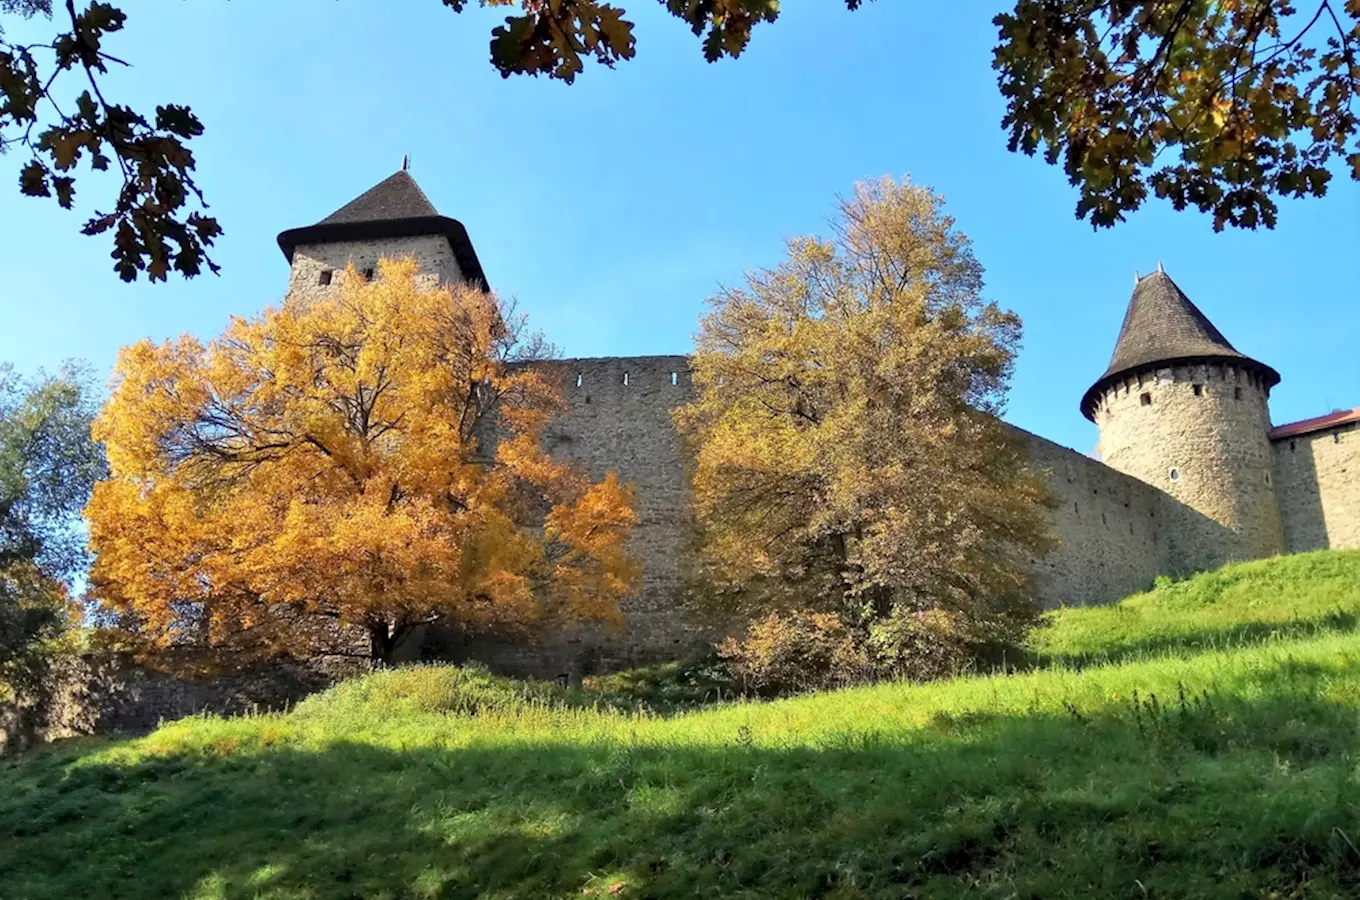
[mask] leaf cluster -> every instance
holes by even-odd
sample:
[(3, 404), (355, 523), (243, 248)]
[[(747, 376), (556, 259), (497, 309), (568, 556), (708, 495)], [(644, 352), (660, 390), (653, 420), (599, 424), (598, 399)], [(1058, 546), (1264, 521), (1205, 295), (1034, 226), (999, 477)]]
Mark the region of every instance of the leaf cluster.
[[(553, 616), (613, 620), (636, 571), (621, 547), (633, 522), (631, 491), (611, 475), (597, 484), (549, 458), (539, 439), (558, 402), (556, 387), (540, 368), (521, 364), (546, 350), (512, 311), (473, 287), (429, 288), (420, 281), (415, 260), (382, 261), (378, 278), (369, 282), (351, 267), (324, 297), (291, 297), (252, 320), (237, 319), (210, 344), (187, 337), (157, 345), (146, 341), (123, 350), (116, 368), (117, 386), (94, 429), (107, 445), (113, 476), (97, 485), (86, 512), (97, 557), (91, 578), (94, 596), (106, 611), (152, 650), (370, 655), (384, 662), (412, 628), (438, 620), (467, 628), (517, 626)], [(368, 640), (362, 651), (353, 644), (356, 631)]]
[(1001, 38), (993, 59), (1008, 110), (1004, 120), (1010, 148), (1032, 154), (1042, 150), (1049, 163), (1060, 163), (1080, 193), (1076, 214), (1100, 228), (1115, 224), (1153, 195), (1168, 200), (1178, 211), (1191, 205), (1213, 216), (1214, 228), (1275, 226), (1279, 197), (1323, 196), (1338, 158), (1360, 179), (1360, 136), (1354, 104), (1360, 83), (1360, 0), (1322, 0), (1301, 13), (1291, 0), (1020, 0), (1013, 12), (995, 17)]
[[(16, 150), (29, 156), (20, 171), (19, 189), (26, 196), (54, 198), (66, 210), (74, 207), (77, 170), (84, 164), (91, 171), (115, 171), (122, 180), (112, 207), (95, 212), (82, 229), (88, 235), (112, 233), (114, 269), (124, 281), (134, 281), (143, 271), (151, 281), (164, 280), (172, 269), (189, 279), (204, 269), (218, 270), (208, 251), (222, 231), (216, 220), (200, 211), (207, 206), (194, 178), (195, 158), (187, 143), (204, 132), (202, 124), (187, 106), (160, 104), (151, 115), (106, 99), (101, 83), (112, 65), (125, 65), (105, 50), (106, 41), (125, 27), (127, 15), (110, 3), (94, 0), (78, 11), (74, 0), (64, 0), (64, 22), (49, 42), (25, 44), (9, 41), (0, 27), (0, 153)], [(6, 0), (0, 11), (24, 16), (53, 15), (50, 0)], [(79, 93), (63, 87), (73, 79), (86, 85)]]

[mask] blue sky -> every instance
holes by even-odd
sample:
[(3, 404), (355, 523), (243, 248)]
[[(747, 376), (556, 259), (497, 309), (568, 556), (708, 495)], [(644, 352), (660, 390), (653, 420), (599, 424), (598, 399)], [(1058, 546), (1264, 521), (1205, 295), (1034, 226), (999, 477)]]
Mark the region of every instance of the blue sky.
[[(753, 268), (777, 263), (785, 237), (822, 231), (836, 199), (860, 179), (903, 174), (939, 190), (988, 271), (988, 296), (1020, 313), (1027, 327), (1007, 417), (1016, 424), (1086, 452), (1095, 445), (1095, 429), (1077, 412), (1078, 399), (1107, 364), (1137, 270), (1166, 269), (1240, 350), (1275, 366), (1284, 376), (1271, 401), (1277, 424), (1360, 404), (1360, 309), (1355, 281), (1360, 243), (1360, 188), (1339, 178), (1326, 199), (1285, 203), (1276, 231), (1214, 234), (1206, 217), (1156, 206), (1098, 234), (1072, 217), (1076, 195), (1056, 168), (1004, 150), (1003, 109), (989, 61), (995, 33), (988, 4), (879, 0), (852, 14), (832, 0), (789, 5), (778, 24), (761, 28), (743, 58), (706, 65), (695, 39), (651, 0), (625, 2), (638, 26), (639, 57), (613, 71), (591, 68), (571, 87), (541, 79), (502, 79), (489, 65), (486, 46), (495, 11), (452, 14), (434, 0), (338, 3), (333, 0), (125, 0), (129, 29), (108, 48), (136, 66), (111, 78), (115, 91), (133, 103), (186, 102), (204, 119), (209, 133), (196, 142), (201, 184), (227, 232), (216, 252), (223, 276), (126, 286), (111, 272), (107, 240), (79, 236), (79, 224), (104, 194), (87, 177), (74, 213), (0, 189), (0, 357), (27, 371), (78, 356), (106, 378), (119, 347), (141, 338), (218, 333), (231, 314), (248, 315), (281, 298), (288, 268), (273, 239), (283, 229), (313, 223), (395, 170), (409, 152), (413, 173), (440, 211), (465, 222), (493, 287), (516, 296), (535, 324), (569, 356), (686, 353), (706, 296)], [(11, 186), (21, 159), (0, 158)]]

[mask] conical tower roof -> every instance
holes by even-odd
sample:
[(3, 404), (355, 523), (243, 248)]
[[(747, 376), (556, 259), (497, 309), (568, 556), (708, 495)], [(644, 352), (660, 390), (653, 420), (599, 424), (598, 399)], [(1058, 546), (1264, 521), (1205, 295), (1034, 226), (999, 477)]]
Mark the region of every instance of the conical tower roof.
[(291, 265), (295, 250), (302, 245), (348, 242), (363, 242), (428, 235), (442, 236), (448, 241), (463, 277), (470, 283), (487, 289), (486, 278), (466, 230), (460, 222), (440, 214), (408, 171), (404, 168), (385, 179), (316, 224), (283, 232), (278, 237), (278, 244)]
[(322, 225), (330, 224), (375, 222), (434, 216), (439, 213), (407, 170), (403, 169), (387, 178), (321, 221)]
[(1225, 337), (1159, 266), (1158, 271), (1138, 279), (1108, 369), (1083, 396), (1081, 407), (1086, 418), (1093, 418), (1094, 401), (1110, 382), (1152, 366), (1199, 361), (1234, 361), (1257, 369), (1270, 388), (1278, 383), (1281, 377), (1274, 369), (1237, 351)]

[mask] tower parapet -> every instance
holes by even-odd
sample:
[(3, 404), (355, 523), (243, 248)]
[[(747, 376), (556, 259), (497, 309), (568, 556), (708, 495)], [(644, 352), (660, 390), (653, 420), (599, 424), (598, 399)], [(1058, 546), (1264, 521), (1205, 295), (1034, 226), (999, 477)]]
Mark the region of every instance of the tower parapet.
[(1175, 572), (1187, 572), (1213, 568), (1229, 561), (1259, 558), (1284, 552), (1285, 543), (1276, 493), (1272, 483), (1273, 455), (1270, 444), (1269, 391), (1281, 378), (1274, 369), (1237, 351), (1159, 266), (1158, 272), (1138, 279), (1109, 368), (1082, 397), (1081, 412), (1099, 426), (1103, 462), (1164, 491), (1171, 499), (1168, 512), (1170, 564)]

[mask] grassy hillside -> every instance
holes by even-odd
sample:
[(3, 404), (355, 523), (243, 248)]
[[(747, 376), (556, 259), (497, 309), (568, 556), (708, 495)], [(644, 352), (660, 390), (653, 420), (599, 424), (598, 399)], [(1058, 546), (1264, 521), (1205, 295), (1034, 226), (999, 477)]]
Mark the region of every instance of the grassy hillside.
[(733, 704), (666, 718), (573, 707), (549, 688), (516, 686), (473, 672), (429, 667), (376, 675), (315, 697), (288, 715), (185, 720), (137, 741), (71, 743), (0, 764), (0, 898), (716, 897), (1321, 898), (1360, 896), (1360, 632), (1360, 553), (1323, 553), (1239, 566), (1129, 599), (1118, 609), (1061, 612), (1034, 641), (1046, 669), (923, 686), (886, 685), (765, 704)]

